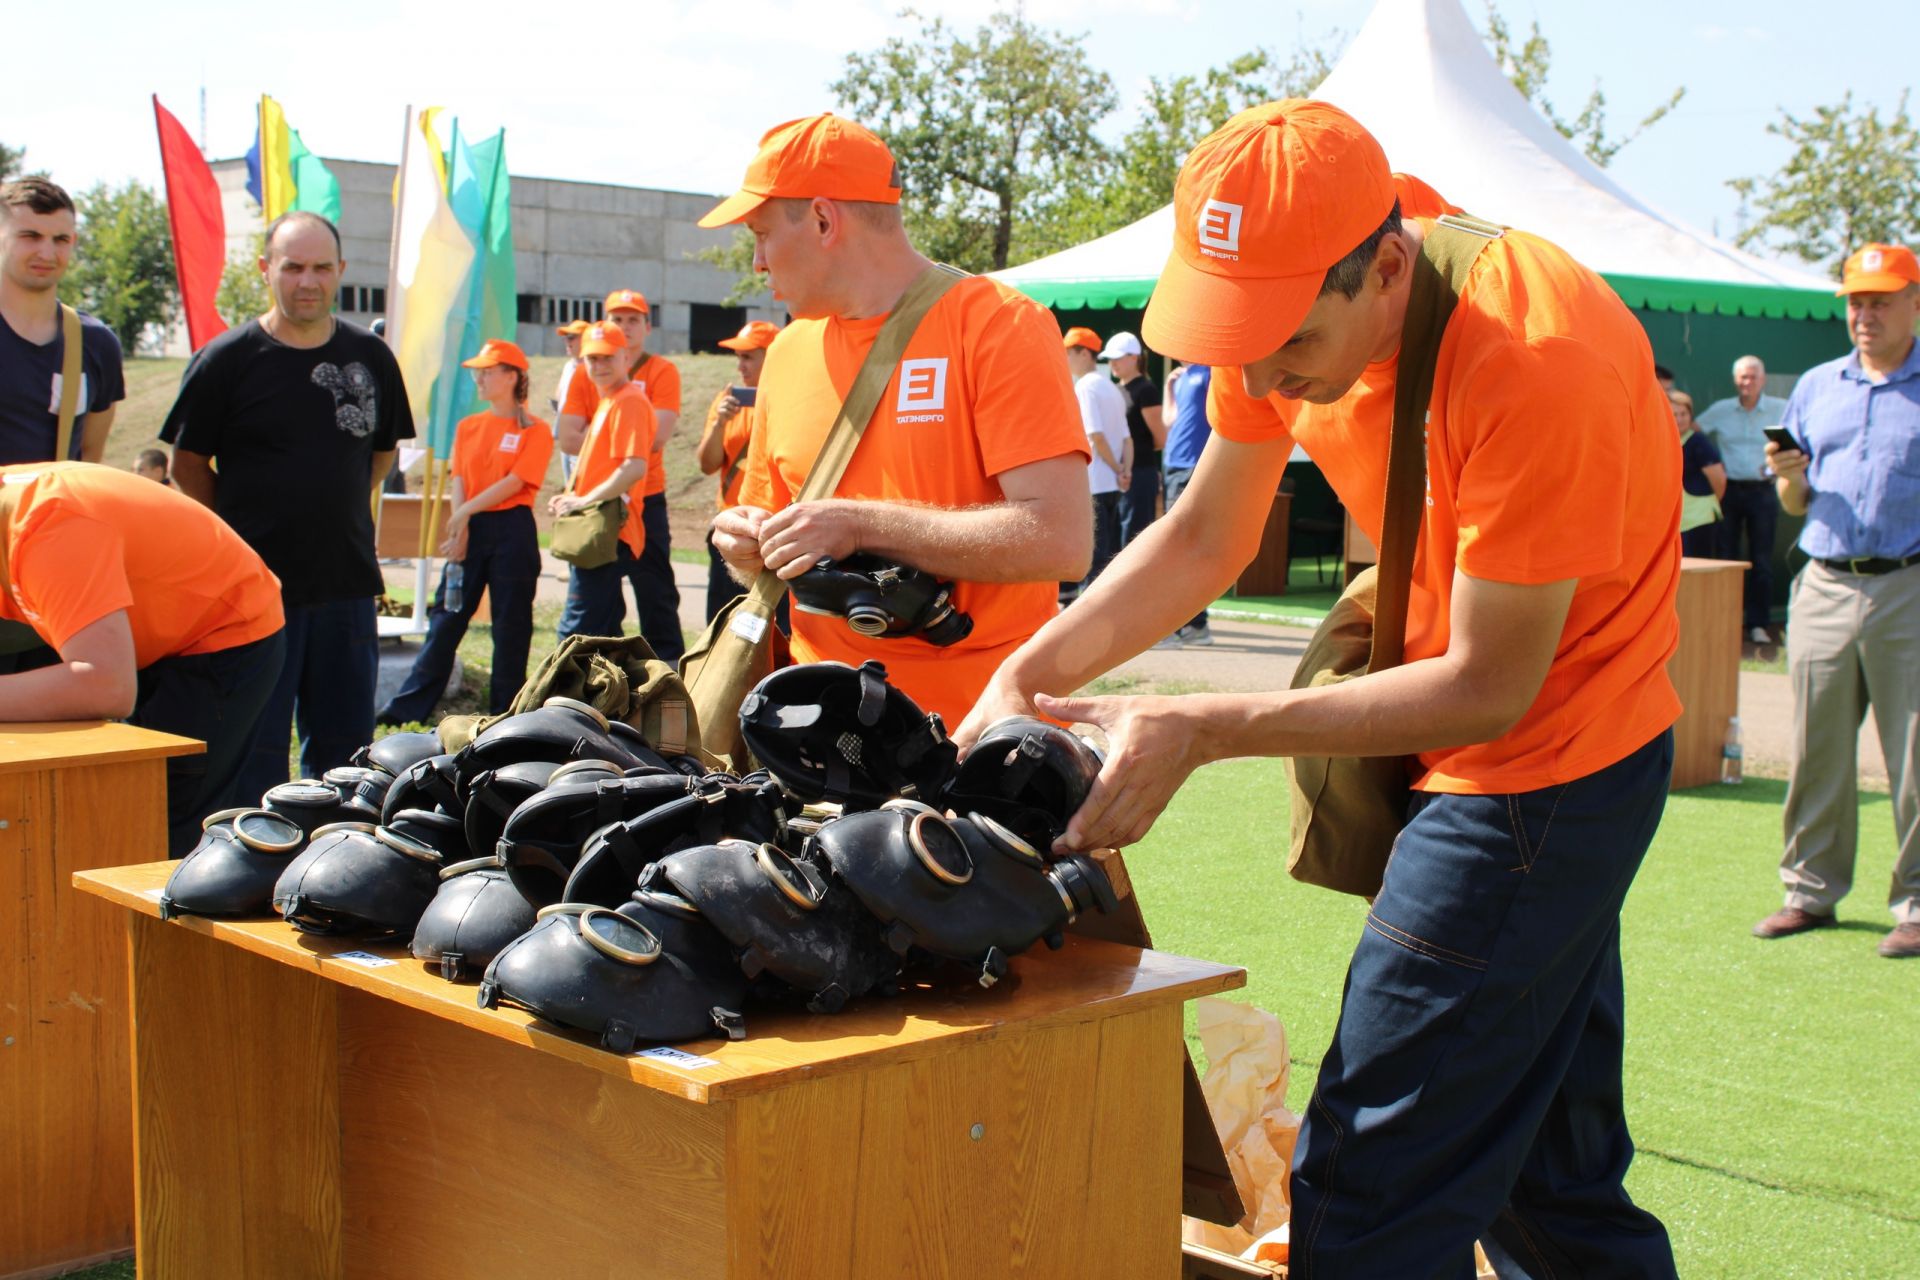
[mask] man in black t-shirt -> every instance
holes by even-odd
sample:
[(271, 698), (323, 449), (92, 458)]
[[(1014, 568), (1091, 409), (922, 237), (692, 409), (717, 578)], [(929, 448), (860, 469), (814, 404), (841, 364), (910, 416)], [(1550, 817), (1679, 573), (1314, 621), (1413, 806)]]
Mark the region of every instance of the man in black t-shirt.
[(398, 440), (413, 437), (413, 422), (398, 365), (386, 343), (331, 313), (343, 263), (337, 230), (319, 215), (293, 212), (269, 226), (261, 266), (274, 303), (266, 315), (215, 338), (191, 361), (160, 437), (172, 445), (175, 486), (219, 513), (280, 578), (286, 617), (286, 661), (278, 685), (261, 716), (242, 786), (252, 796), (287, 778), (290, 730), (297, 718), (303, 775), (317, 777), (373, 738), (377, 641), (374, 599), (384, 588), (375, 556), (371, 500), (391, 467)]
[(1138, 337), (1123, 330), (1112, 335), (1098, 359), (1109, 362), (1127, 400), (1127, 422), (1132, 443), (1133, 460), (1131, 484), (1121, 497), (1120, 545), (1129, 543), (1156, 518), (1160, 489), (1161, 447), (1165, 438), (1160, 388), (1142, 369), (1143, 347)]

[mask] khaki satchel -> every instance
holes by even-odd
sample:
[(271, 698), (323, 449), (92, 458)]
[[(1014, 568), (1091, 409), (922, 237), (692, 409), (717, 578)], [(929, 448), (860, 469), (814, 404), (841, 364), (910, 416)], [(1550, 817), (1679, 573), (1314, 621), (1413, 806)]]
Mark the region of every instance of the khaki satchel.
[[(772, 645), (778, 629), (772, 618), (788, 584), (763, 568), (747, 591), (722, 610), (684, 654), (680, 671), (690, 693), (701, 740), (707, 750), (741, 766), (748, 754), (739, 734), (738, 712), (746, 693), (777, 665)], [(924, 316), (947, 290), (967, 273), (936, 263), (914, 280), (886, 321), (862, 363), (836, 419), (795, 501), (806, 502), (830, 496), (838, 485), (901, 357)]]
[[(1422, 517), (1425, 470), (1425, 423), (1444, 329), (1477, 254), (1502, 228), (1467, 217), (1447, 214), (1434, 222), (1414, 263), (1396, 387), (1379, 564), (1356, 575), (1312, 637), (1291, 681), (1294, 689), (1324, 687), (1401, 665), (1415, 551)], [(1410, 763), (1406, 757), (1296, 757), (1288, 760), (1292, 835), (1287, 872), (1300, 881), (1366, 897), (1377, 895), (1394, 841), (1407, 820)]]
[(578, 509), (555, 519), (550, 531), (549, 549), (556, 558), (581, 569), (594, 569), (611, 563), (617, 558), (620, 532), (625, 520), (625, 499), (613, 498), (591, 506)]

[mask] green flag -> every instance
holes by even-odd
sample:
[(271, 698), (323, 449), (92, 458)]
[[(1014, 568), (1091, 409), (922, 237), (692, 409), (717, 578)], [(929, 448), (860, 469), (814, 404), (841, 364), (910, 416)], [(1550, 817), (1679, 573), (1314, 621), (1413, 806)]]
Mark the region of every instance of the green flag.
[(295, 192), (288, 209), (319, 214), (338, 226), (341, 218), (341, 200), (339, 183), (329, 169), (305, 147), (297, 130), (289, 128), (289, 160)]

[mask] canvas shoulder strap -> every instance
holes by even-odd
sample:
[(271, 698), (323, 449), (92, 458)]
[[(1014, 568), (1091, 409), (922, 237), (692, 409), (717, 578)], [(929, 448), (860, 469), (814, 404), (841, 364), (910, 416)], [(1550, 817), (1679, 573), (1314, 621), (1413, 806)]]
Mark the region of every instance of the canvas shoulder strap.
[(1500, 226), (1462, 215), (1442, 215), (1427, 230), (1420, 253), (1415, 258), (1401, 346), (1393, 414), (1369, 672), (1400, 665), (1404, 655), (1405, 630), (1417, 542), (1424, 508), (1426, 432), (1438, 353), (1447, 324), (1476, 258), (1486, 244), (1504, 234)]
[(60, 307), (63, 340), (62, 385), (57, 424), (55, 461), (69, 461), (73, 430), (78, 410), (82, 376), (83, 335), (78, 312), (64, 302)]
[[(927, 313), (954, 284), (967, 277), (967, 273), (945, 264), (932, 264), (912, 283), (888, 317), (865, 358), (795, 502), (805, 502), (830, 496), (838, 485), (909, 342)], [(761, 570), (749, 590), (750, 608), (767, 617), (787, 590), (787, 583), (771, 571)]]

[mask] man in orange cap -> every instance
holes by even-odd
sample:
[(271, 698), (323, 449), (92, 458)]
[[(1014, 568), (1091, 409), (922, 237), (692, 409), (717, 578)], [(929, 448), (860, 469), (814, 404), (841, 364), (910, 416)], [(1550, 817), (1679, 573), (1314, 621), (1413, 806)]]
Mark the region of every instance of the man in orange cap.
[[(737, 384), (721, 388), (710, 406), (697, 450), (697, 460), (704, 474), (719, 476), (718, 510), (724, 510), (738, 502), (747, 447), (758, 419), (757, 388), (767, 349), (781, 330), (770, 322), (757, 320), (746, 323), (736, 335), (717, 344), (735, 355)], [(709, 621), (741, 591), (708, 534), (710, 569), (706, 615)], [(783, 598), (778, 619), (783, 631), (789, 627), (786, 603)]]
[(1906, 246), (1874, 243), (1857, 250), (1844, 264), (1843, 280), (1853, 352), (1805, 372), (1794, 388), (1781, 423), (1801, 448), (1765, 447), (1785, 511), (1807, 518), (1798, 541), (1809, 561), (1794, 583), (1786, 635), (1795, 705), (1781, 875), (1786, 887), (1785, 906), (1753, 929), (1760, 937), (1781, 937), (1835, 924), (1835, 907), (1852, 885), (1857, 838), (1857, 733), (1870, 703), (1888, 770), (1898, 854), (1888, 900), (1895, 924), (1878, 946), (1888, 958), (1920, 957), (1920, 779), (1915, 768), (1920, 707), (1920, 347), (1914, 336), (1920, 317), (1920, 262)]
[[(581, 381), (588, 381), (580, 368), (579, 347), (581, 336), (589, 326), (589, 322), (577, 319), (555, 328), (555, 333), (562, 337), (566, 358), (557, 381), (555, 394), (550, 400), (550, 406), (557, 419), (567, 401), (577, 373)], [(572, 455), (561, 453), (563, 483), (570, 480), (574, 459)]]
[(1087, 577), (1074, 586), (1073, 595), (1097, 577), (1120, 547), (1121, 499), (1132, 481), (1133, 445), (1128, 425), (1126, 397), (1097, 363), (1104, 341), (1091, 329), (1077, 326), (1067, 329), (1063, 341), (1085, 435), (1093, 455), (1088, 464), (1088, 481), (1093, 504), (1094, 549)]
[(1679, 457), (1645, 333), (1606, 283), (1549, 242), (1518, 231), (1485, 235), (1443, 335), (1425, 425), (1427, 479), (1402, 666), (1330, 686), (1255, 694), (1080, 699), (1067, 695), (1172, 632), (1232, 582), (1256, 552), (1274, 493), (1296, 440), (1322, 468), (1358, 526), (1380, 541), (1393, 404), (1413, 273), (1435, 223), (1406, 219), (1381, 146), (1349, 116), (1324, 103), (1289, 99), (1244, 111), (1193, 150), (1177, 181), (1174, 248), (1145, 316), (1144, 341), (1173, 358), (1213, 366), (1209, 411), (1215, 431), (1183, 500), (1117, 557), (1098, 583), (1006, 664), (956, 737), (965, 746), (992, 717), (1024, 709), (1103, 726), (1111, 746), (1100, 777), (1064, 840), (1084, 849), (1137, 841), (1194, 767), (1234, 756), (1406, 756), (1413, 799), (1350, 967), (1340, 1020), (1307, 1111), (1292, 1170), (1292, 1265), (1302, 1277), (1468, 1275), (1477, 1237), (1505, 1275), (1673, 1277), (1666, 1230), (1621, 1189), (1632, 1149), (1623, 1114), (1619, 908), (1662, 814), (1679, 703), (1665, 670), (1677, 638)]
[(707, 228), (740, 221), (755, 237), (754, 264), (795, 317), (769, 352), (761, 377), (760, 425), (751, 439), (739, 503), (717, 515), (713, 544), (743, 580), (764, 566), (791, 580), (823, 558), (866, 552), (955, 582), (953, 604), (974, 620), (970, 636), (944, 649), (917, 637), (875, 638), (856, 635), (839, 619), (794, 611), (793, 652), (798, 661), (881, 659), (897, 685), (952, 724), (971, 704), (995, 666), (1056, 611), (1057, 583), (1081, 578), (1089, 561), (1091, 529), (1085, 462), (1088, 452), (1051, 313), (1015, 290), (981, 277), (959, 281), (923, 317), (831, 499), (794, 502), (866, 354), (903, 294), (932, 265), (910, 243), (901, 219), (895, 161), (882, 140), (853, 122), (828, 114), (789, 122), (768, 131), (739, 191), (700, 221)]
[[(621, 583), (635, 580), (648, 535), (640, 513), (656, 417), (649, 399), (628, 376), (628, 349), (621, 327), (605, 320), (590, 327), (582, 336), (581, 354), (599, 398), (583, 437), (577, 445), (578, 460), (567, 488), (549, 501), (549, 512), (556, 517), (618, 498), (626, 505), (615, 561), (589, 569), (574, 566), (558, 632), (561, 641), (572, 635), (619, 636), (626, 612)], [(635, 581), (636, 604), (641, 589)]]
[[(604, 307), (607, 322), (617, 326), (625, 339), (629, 381), (648, 399), (655, 412), (653, 443), (640, 517), (645, 527), (645, 544), (632, 578), (639, 629), (658, 657), (676, 663), (685, 648), (678, 615), (679, 599), (670, 559), (671, 533), (665, 490), (664, 446), (677, 424), (681, 406), (681, 377), (674, 363), (644, 350), (651, 328), (649, 303), (638, 290), (624, 289), (608, 294)], [(597, 384), (581, 385), (564, 403), (555, 429), (562, 453), (576, 453), (598, 397)], [(619, 620), (624, 623), (624, 602)]]

